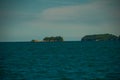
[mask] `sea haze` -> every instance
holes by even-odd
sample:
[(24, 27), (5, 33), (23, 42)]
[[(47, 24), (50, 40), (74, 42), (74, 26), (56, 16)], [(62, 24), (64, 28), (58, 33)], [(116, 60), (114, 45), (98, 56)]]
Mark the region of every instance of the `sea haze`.
[(42, 42), (38, 43), (28, 42), (10, 42), (0, 43), (1, 46), (0, 51), (0, 71), (1, 79), (4, 80), (120, 80), (120, 42), (118, 41), (107, 41), (89, 42), (85, 42), (75, 41), (73, 42)]

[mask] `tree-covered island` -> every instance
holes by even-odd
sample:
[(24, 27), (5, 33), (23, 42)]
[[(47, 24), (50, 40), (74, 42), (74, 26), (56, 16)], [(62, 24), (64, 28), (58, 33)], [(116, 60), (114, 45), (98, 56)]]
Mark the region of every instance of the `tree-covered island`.
[(87, 35), (82, 38), (81, 41), (102, 41), (115, 40), (119, 40), (119, 37), (116, 36), (112, 34), (97, 34), (93, 35)]

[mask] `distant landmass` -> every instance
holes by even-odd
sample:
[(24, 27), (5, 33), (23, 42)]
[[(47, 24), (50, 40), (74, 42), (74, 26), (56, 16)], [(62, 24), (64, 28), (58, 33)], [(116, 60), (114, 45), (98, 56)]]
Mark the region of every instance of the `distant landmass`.
[(112, 34), (97, 34), (93, 35), (87, 35), (82, 38), (81, 41), (102, 41), (115, 40), (120, 40), (120, 36), (118, 37)]
[(120, 35), (118, 38), (119, 42), (120, 40)]
[[(92, 35), (86, 35), (80, 40), (83, 41), (109, 41), (107, 40), (111, 41), (116, 40), (120, 41), (120, 36), (118, 36), (111, 34), (96, 34)], [(55, 36), (57, 37), (47, 37), (43, 38), (43, 40), (42, 41), (38, 40), (31, 40), (31, 42), (63, 42), (64, 41), (63, 37), (59, 36)]]

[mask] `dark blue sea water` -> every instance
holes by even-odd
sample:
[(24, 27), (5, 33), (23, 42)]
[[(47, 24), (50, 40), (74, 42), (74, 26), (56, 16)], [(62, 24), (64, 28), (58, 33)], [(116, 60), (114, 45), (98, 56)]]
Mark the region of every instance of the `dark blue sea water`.
[(43, 42), (39, 43), (25, 42), (12, 42), (0, 43), (0, 80), (120, 80), (120, 42), (116, 41), (103, 41), (99, 42)]

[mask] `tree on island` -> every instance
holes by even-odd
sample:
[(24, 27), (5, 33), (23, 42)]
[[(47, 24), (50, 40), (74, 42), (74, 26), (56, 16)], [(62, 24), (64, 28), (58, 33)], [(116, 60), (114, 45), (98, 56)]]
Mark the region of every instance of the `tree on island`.
[(47, 42), (60, 42), (64, 41), (63, 38), (64, 37), (58, 36), (54, 37), (46, 37), (42, 40), (44, 41)]

